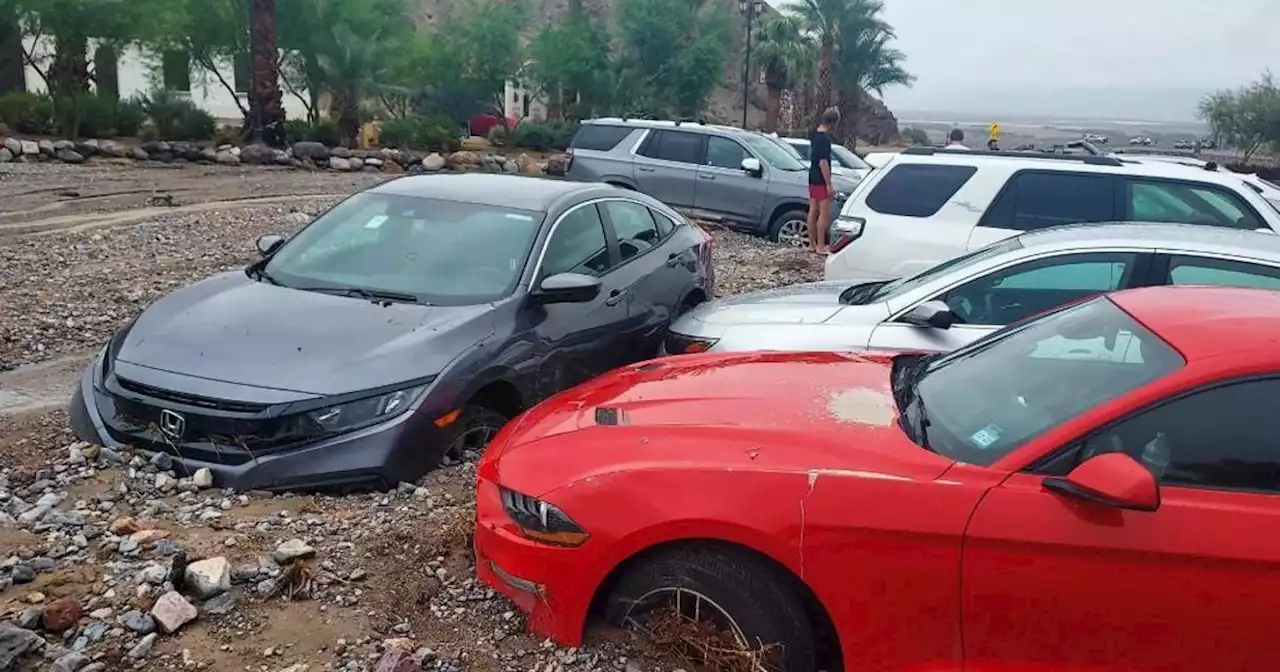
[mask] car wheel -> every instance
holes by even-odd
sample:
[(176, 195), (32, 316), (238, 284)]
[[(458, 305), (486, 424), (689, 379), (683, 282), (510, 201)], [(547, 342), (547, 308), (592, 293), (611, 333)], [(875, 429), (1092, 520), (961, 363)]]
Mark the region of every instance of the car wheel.
[(684, 655), (707, 657), (707, 639), (715, 640), (717, 655), (729, 655), (739, 662), (750, 661), (743, 669), (812, 672), (817, 666), (816, 644), (811, 623), (803, 604), (776, 568), (751, 554), (709, 546), (684, 546), (659, 552), (625, 569), (609, 594), (604, 609), (604, 618), (614, 625), (636, 629), (654, 639), (688, 649)]
[(805, 210), (798, 209), (785, 211), (777, 216), (770, 227), (770, 240), (795, 247), (800, 247), (808, 245), (807, 214)]
[(471, 404), (464, 406), (459, 417), (453, 424), (454, 432), (450, 437), (444, 455), (448, 460), (459, 461), (465, 459), (468, 453), (480, 454), (508, 420), (504, 415), (484, 406)]

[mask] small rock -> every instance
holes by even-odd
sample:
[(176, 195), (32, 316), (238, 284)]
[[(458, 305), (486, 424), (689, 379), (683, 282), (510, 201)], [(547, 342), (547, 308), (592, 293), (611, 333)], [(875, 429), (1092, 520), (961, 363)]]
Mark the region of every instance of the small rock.
[(128, 658), (139, 659), (146, 657), (150, 652), (154, 645), (157, 638), (157, 633), (150, 633), (143, 637), (135, 646), (131, 648), (127, 654)]
[(137, 530), (128, 537), (136, 544), (141, 546), (150, 544), (158, 540), (169, 536), (169, 532), (165, 530), (155, 529)]
[(10, 575), (14, 584), (24, 584), (33, 581), (35, 577), (35, 571), (29, 565), (23, 564), (19, 564), (12, 567)]
[(332, 170), (339, 171), (348, 171), (351, 169), (351, 165), (348, 159), (334, 156), (329, 159), (329, 166)]
[(32, 604), (38, 604), (45, 601), (46, 597), (43, 593), (36, 591), (23, 596), (25, 601)]
[(294, 538), (280, 543), (276, 548), (272, 557), (278, 564), (283, 565), (290, 563), (297, 559), (312, 557), (315, 553), (315, 549), (305, 543), (303, 540)]
[(29, 630), (21, 629), (7, 623), (0, 622), (0, 670), (16, 669), (18, 661), (29, 653), (37, 651), (45, 645), (44, 640), (37, 634)]
[(213, 474), (209, 468), (200, 468), (193, 474), (193, 484), (200, 489), (205, 489), (213, 486)]
[(19, 626), (25, 629), (35, 629), (39, 627), (41, 619), (41, 611), (36, 608), (27, 608), (22, 611), (18, 617)]
[(167, 473), (157, 473), (154, 482), (154, 487), (159, 490), (164, 491), (168, 491), (177, 487), (177, 480), (167, 474)]
[(56, 659), (50, 668), (50, 672), (78, 672), (90, 661), (82, 654), (73, 652), (62, 656)]
[(166, 633), (171, 633), (176, 631), (184, 625), (196, 619), (198, 615), (196, 608), (176, 591), (170, 591), (160, 596), (152, 607), (151, 614), (162, 631)]
[(149, 463), (154, 466), (160, 471), (167, 471), (173, 468), (173, 459), (169, 454), (161, 452), (157, 452), (150, 458)]
[(155, 631), (156, 624), (153, 618), (147, 613), (137, 610), (131, 610), (122, 617), (122, 621), (126, 628), (140, 634), (148, 634)]
[(206, 599), (219, 595), (230, 589), (231, 578), (230, 573), (230, 564), (225, 557), (220, 556), (194, 562), (187, 565), (185, 572), (185, 582), (198, 598)]
[(82, 615), (82, 609), (78, 600), (70, 597), (65, 597), (57, 600), (45, 607), (42, 614), (42, 622), (44, 629), (52, 633), (61, 633), (75, 626)]
[(81, 164), (85, 162), (85, 157), (80, 153), (71, 149), (62, 149), (64, 150), (57, 151), (55, 155), (57, 159), (66, 163), (75, 164)]
[(412, 672), (423, 669), (414, 658), (413, 653), (400, 647), (391, 647), (386, 650), (378, 661), (374, 672)]
[(111, 533), (119, 535), (128, 535), (132, 534), (140, 529), (137, 523), (133, 518), (125, 516), (116, 519), (110, 524), (108, 528)]
[(236, 592), (228, 591), (214, 597), (200, 604), (198, 611), (203, 614), (224, 615), (234, 610), (238, 604), (239, 600)]

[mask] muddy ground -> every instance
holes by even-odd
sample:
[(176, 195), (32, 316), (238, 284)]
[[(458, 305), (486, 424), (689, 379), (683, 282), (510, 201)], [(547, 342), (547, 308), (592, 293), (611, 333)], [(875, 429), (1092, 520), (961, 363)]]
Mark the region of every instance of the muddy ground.
[[(0, 590), (0, 616), (20, 622), (38, 618), (62, 597), (80, 605), (78, 616), (62, 637), (46, 633), (44, 656), (27, 659), (28, 669), (42, 669), (58, 656), (76, 669), (200, 669), (216, 671), (371, 670), (387, 646), (407, 646), (426, 670), (662, 670), (694, 665), (649, 648), (637, 635), (594, 625), (583, 650), (562, 650), (524, 634), (521, 616), (510, 604), (474, 582), (469, 547), (474, 473), (469, 462), (449, 467), (388, 494), (270, 496), (226, 492), (164, 477), (165, 468), (145, 455), (118, 454), (73, 444), (63, 408), (82, 367), (113, 331), (162, 294), (215, 272), (243, 265), (255, 257), (253, 241), (266, 232), (291, 232), (346, 194), (384, 179), (381, 175), (308, 172), (269, 168), (95, 166), (0, 165)], [(231, 606), (201, 606), (200, 618), (173, 634), (149, 638), (138, 617), (169, 585), (152, 580), (181, 550), (190, 559), (224, 557), (234, 567)], [(745, 235), (713, 229), (720, 294), (817, 279), (822, 275), (817, 258)], [(297, 538), (315, 550), (298, 572), (270, 559), (280, 543)], [(131, 544), (126, 517), (147, 536), (164, 538)], [(43, 503), (53, 511), (24, 521), (19, 514)]]

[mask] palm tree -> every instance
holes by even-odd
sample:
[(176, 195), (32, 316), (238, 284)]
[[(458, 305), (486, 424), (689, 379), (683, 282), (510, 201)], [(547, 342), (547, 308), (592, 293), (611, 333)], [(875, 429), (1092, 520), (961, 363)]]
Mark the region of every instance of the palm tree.
[(800, 4), (794, 6), (792, 10), (801, 20), (818, 45), (818, 61), (815, 108), (820, 111), (831, 105), (833, 97), (832, 72), (836, 49), (840, 39), (840, 30), (844, 16), (850, 11), (850, 5), (860, 4), (863, 0), (803, 0)]
[(251, 132), (259, 139), (270, 145), (278, 146), (284, 143), (284, 116), (279, 78), (279, 54), (276, 35), (276, 0), (250, 0), (250, 61), (251, 75), (250, 100)]
[(757, 30), (758, 40), (753, 49), (763, 69), (767, 92), (766, 113), (764, 128), (765, 132), (776, 132), (779, 122), (782, 92), (808, 80), (817, 46), (805, 31), (802, 19), (797, 15), (772, 13), (763, 18)]
[(892, 27), (878, 17), (883, 5), (879, 0), (854, 0), (858, 10), (847, 14), (841, 28), (840, 42), (837, 48), (834, 77), (841, 105), (841, 121), (836, 134), (852, 147), (856, 144), (859, 119), (864, 97), (873, 91), (882, 96), (885, 88), (896, 85), (910, 85), (915, 79), (903, 66), (905, 55), (890, 45), (895, 36)]

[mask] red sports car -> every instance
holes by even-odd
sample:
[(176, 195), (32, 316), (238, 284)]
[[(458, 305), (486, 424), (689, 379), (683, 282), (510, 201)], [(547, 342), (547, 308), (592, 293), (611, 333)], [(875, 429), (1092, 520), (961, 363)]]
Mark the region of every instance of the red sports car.
[(1248, 288), (1142, 288), (1067, 306), (947, 354), (730, 353), (679, 356), (626, 367), (548, 400), (505, 428), (479, 465), (477, 547), (478, 576), (530, 613), (529, 628), (566, 645), (578, 645), (589, 613), (643, 629), (657, 613), (705, 619), (784, 670), (1213, 672), (1273, 670), (1280, 654), (1280, 399), (1280, 294)]

